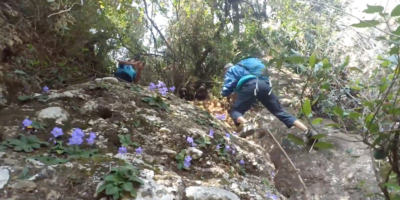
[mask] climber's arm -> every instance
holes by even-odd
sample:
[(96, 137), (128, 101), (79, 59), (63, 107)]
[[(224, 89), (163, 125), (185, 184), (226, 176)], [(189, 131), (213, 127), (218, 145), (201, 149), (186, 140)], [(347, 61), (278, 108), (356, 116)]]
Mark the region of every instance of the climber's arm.
[(226, 73), (224, 78), (224, 82), (222, 90), (222, 96), (227, 97), (234, 92), (234, 88), (235, 88), (238, 81), (234, 74), (232, 70), (233, 68), (232, 66)]

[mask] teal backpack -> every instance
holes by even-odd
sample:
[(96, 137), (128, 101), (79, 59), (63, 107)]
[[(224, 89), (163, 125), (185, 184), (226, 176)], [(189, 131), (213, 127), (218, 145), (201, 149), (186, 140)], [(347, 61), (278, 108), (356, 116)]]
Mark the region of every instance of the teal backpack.
[[(266, 67), (261, 60), (255, 57), (249, 57), (245, 58), (235, 65), (245, 68), (253, 77), (257, 78), (256, 87), (256, 88), (254, 91), (254, 95), (256, 96), (258, 89), (258, 80), (269, 80), (270, 87), (272, 88), (272, 86), (272, 84), (269, 78), (267, 71)], [(272, 91), (272, 89), (269, 93), (269, 95)]]
[(136, 76), (136, 72), (133, 68), (132, 65), (124, 65), (120, 64), (118, 68), (116, 73), (113, 75), (118, 78), (126, 81), (131, 83), (132, 82), (134, 81)]

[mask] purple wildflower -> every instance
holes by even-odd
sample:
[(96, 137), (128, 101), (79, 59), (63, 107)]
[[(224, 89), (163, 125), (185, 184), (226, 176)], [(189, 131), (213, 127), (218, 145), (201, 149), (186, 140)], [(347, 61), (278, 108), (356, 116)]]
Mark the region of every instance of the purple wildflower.
[(72, 134), (70, 139), (69, 140), (68, 146), (69, 145), (80, 145), (84, 142), (83, 141), (84, 134), (82, 130), (78, 128), (75, 128)]
[(127, 149), (124, 147), (119, 147), (118, 152), (120, 154), (126, 154), (127, 153)]
[(149, 87), (148, 88), (149, 90), (153, 90), (157, 88), (157, 87), (154, 83), (150, 83)]
[(227, 133), (224, 135), (229, 139), (230, 139), (230, 135), (231, 134)]
[(197, 145), (195, 144), (194, 141), (192, 137), (187, 137), (187, 142), (191, 144), (192, 148), (193, 147)]
[(226, 151), (229, 151), (230, 150), (230, 146), (228, 145), (226, 145), (225, 148)]
[(89, 138), (86, 139), (86, 141), (87, 141), (89, 145), (93, 145), (94, 143), (95, 137), (96, 139), (96, 134), (94, 132), (90, 132), (89, 134)]
[(60, 137), (59, 136), (63, 135), (63, 132), (61, 128), (55, 127), (54, 127), (52, 131), (51, 130), (51, 134), (55, 137), (54, 138)]
[(226, 115), (224, 114), (220, 114), (222, 115), (218, 114), (217, 113), (216, 118), (220, 120), (225, 120), (226, 119)]
[(275, 195), (271, 194), (266, 194), (266, 196), (268, 199), (272, 199), (275, 200), (279, 198)]
[(219, 144), (216, 146), (216, 150), (219, 150), (220, 149), (220, 145)]
[(166, 86), (165, 83), (161, 82), (163, 81), (158, 81), (158, 82), (157, 86), (156, 84), (157, 88), (164, 88)]
[(230, 151), (233, 153), (231, 154), (235, 154), (236, 151), (234, 150)]
[(46, 93), (50, 92), (49, 91), (49, 88), (46, 86), (43, 87), (43, 92)]
[(241, 159), (239, 163), (242, 165), (244, 165), (246, 163), (242, 160)]
[(135, 151), (137, 152), (135, 153), (139, 155), (142, 154), (143, 151), (141, 147), (138, 147)]
[(165, 96), (167, 94), (168, 90), (166, 87), (162, 87), (158, 89), (158, 91), (161, 95)]
[(184, 160), (184, 165), (187, 169), (191, 164), (191, 160), (193, 159), (189, 156), (191, 155), (187, 155)]
[(170, 92), (174, 92), (176, 88), (174, 87), (176, 86), (173, 86), (169, 88)]
[(28, 119), (24, 119), (22, 123), (24, 127), (31, 126), (32, 122), (32, 121)]
[(209, 137), (213, 138), (214, 134), (214, 130), (212, 129), (210, 129), (209, 136)]
[(72, 136), (69, 140), (68, 145), (79, 145), (83, 143), (83, 139), (82, 137)]

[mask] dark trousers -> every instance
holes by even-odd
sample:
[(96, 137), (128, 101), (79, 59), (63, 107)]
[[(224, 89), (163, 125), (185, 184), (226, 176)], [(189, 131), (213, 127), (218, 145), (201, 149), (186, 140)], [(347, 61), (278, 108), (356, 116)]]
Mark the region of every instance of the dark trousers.
[(255, 97), (254, 92), (256, 85), (257, 80), (255, 78), (254, 80), (250, 80), (244, 84), (240, 92), (237, 93), (237, 98), (232, 107), (230, 114), (231, 117), (235, 123), (236, 127), (237, 126), (241, 125), (235, 121), (237, 118), (244, 115), (244, 113), (250, 109), (252, 105), (256, 103), (256, 100), (258, 100), (275, 116), (289, 128), (291, 128), (294, 122), (297, 118), (283, 110), (279, 102), (275, 96), (272, 92), (270, 94), (271, 88), (268, 80), (258, 80), (258, 89), (257, 94)]

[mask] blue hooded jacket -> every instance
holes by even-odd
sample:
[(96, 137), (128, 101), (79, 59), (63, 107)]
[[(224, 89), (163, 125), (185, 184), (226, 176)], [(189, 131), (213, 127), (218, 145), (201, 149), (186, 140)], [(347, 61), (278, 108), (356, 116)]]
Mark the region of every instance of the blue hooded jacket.
[[(240, 92), (241, 89), (244, 83), (252, 79), (256, 79), (257, 77), (261, 80), (268, 80), (268, 76), (262, 75), (262, 71), (265, 67), (265, 65), (259, 59), (255, 58), (246, 58), (235, 65), (229, 68), (224, 77), (224, 82), (222, 90), (222, 95), (225, 97), (229, 96), (231, 93), (236, 92)], [(245, 66), (246, 68), (242, 67)]]

